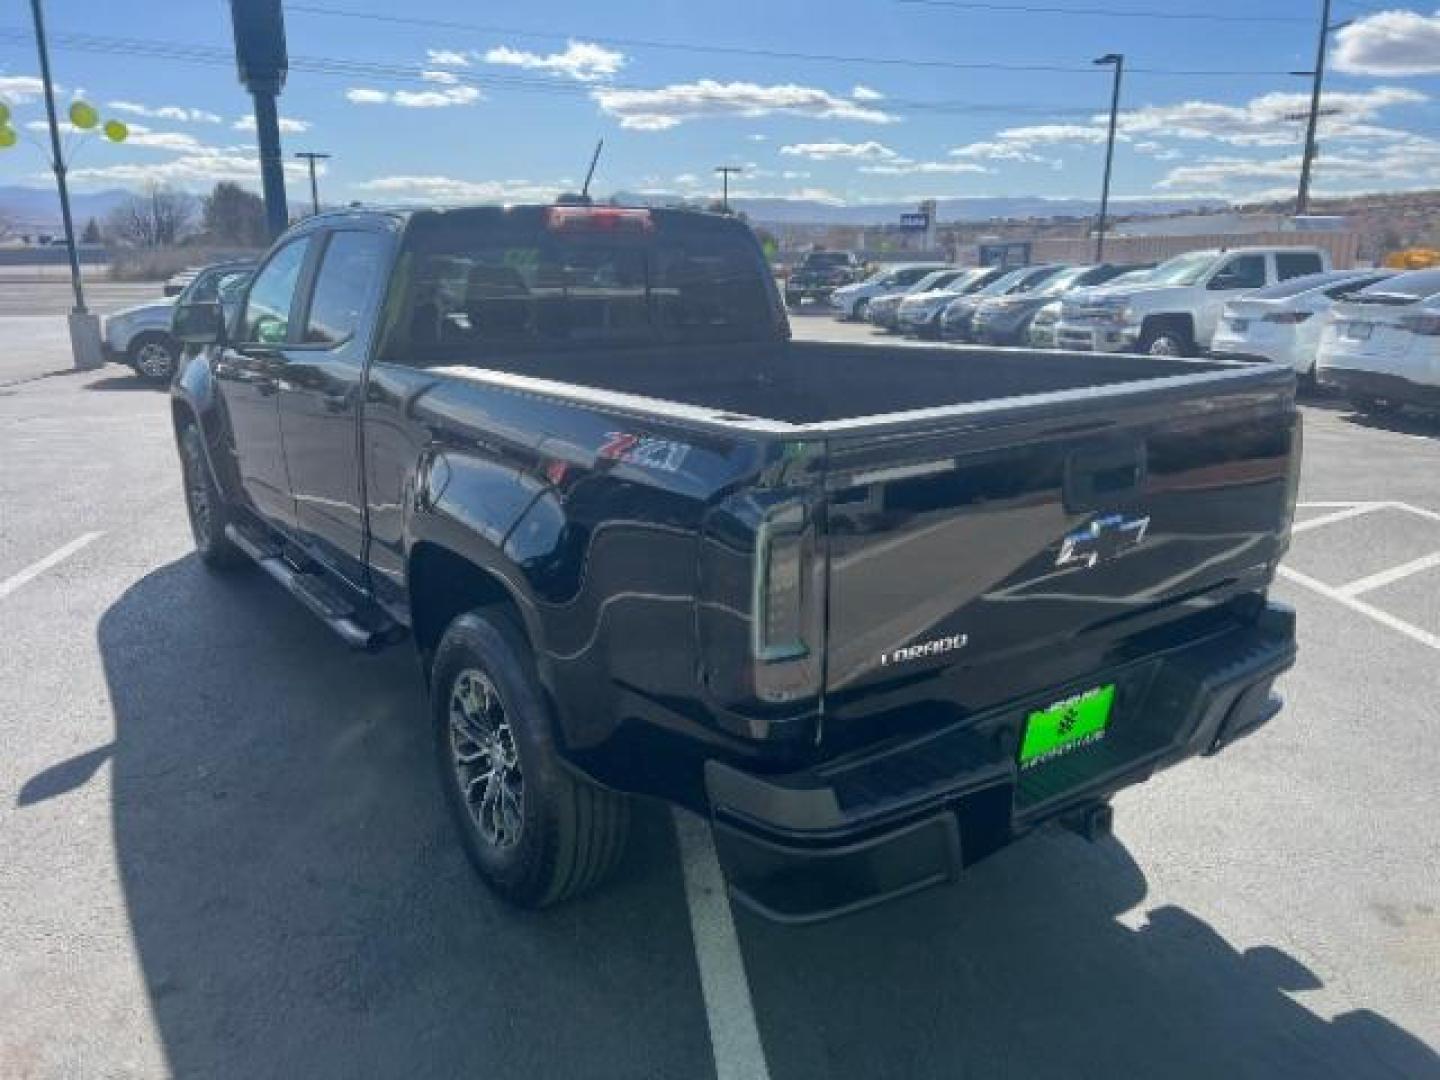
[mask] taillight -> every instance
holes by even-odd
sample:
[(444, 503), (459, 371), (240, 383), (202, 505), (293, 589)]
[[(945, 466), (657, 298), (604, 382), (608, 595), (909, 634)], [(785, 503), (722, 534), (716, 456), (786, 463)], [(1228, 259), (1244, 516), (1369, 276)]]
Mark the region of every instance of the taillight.
[(654, 228), (650, 212), (644, 209), (604, 207), (556, 206), (547, 210), (547, 226), (551, 231), (568, 232), (646, 232)]
[(1440, 312), (1413, 312), (1402, 315), (1398, 321), (1399, 327), (1412, 333), (1423, 336), (1440, 336)]
[(1313, 313), (1308, 311), (1295, 310), (1291, 311), (1282, 311), (1266, 313), (1263, 318), (1264, 322), (1286, 325), (1293, 325), (1302, 323), (1309, 319)]
[(760, 525), (757, 534), (753, 614), (753, 647), (756, 658), (767, 661), (794, 659), (808, 654), (809, 649), (804, 637), (805, 593), (805, 512), (803, 507), (791, 506), (775, 512)]

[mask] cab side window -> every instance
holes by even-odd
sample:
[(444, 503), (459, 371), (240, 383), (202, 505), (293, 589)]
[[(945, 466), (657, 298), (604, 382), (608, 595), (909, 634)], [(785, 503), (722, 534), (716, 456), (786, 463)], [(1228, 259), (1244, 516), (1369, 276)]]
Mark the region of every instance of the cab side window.
[(1256, 289), (1263, 287), (1266, 283), (1266, 263), (1264, 255), (1244, 255), (1233, 258), (1220, 269), (1211, 280), (1208, 287), (1213, 290)]
[(282, 344), (289, 340), (289, 326), (296, 289), (305, 261), (310, 242), (309, 236), (291, 242), (277, 251), (259, 272), (252, 285), (240, 323), (239, 341), (247, 343)]
[(1275, 255), (1278, 281), (1324, 272), (1321, 256), (1312, 252), (1282, 252)]
[(303, 340), (306, 344), (338, 345), (352, 337), (361, 327), (367, 312), (373, 307), (373, 295), (381, 277), (387, 244), (385, 237), (379, 233), (356, 231), (341, 231), (333, 234), (326, 245), (310, 303)]

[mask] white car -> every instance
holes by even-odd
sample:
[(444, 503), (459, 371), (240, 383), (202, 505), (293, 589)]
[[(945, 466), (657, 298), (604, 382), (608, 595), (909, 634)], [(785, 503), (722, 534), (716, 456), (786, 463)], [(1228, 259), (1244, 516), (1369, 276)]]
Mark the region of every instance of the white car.
[(837, 288), (831, 293), (830, 303), (841, 319), (863, 319), (869, 302), (878, 296), (903, 291), (927, 275), (948, 268), (946, 263), (927, 262), (894, 265), (883, 268), (863, 281)]
[(1154, 355), (1186, 356), (1209, 350), (1224, 305), (1236, 297), (1279, 282), (1331, 269), (1328, 252), (1313, 247), (1250, 248), (1200, 250), (1176, 256), (1150, 271), (1139, 286), (1115, 286), (1092, 290), (1065, 300), (1056, 330), (1057, 345), (1065, 350), (1148, 353)]
[(1353, 270), (1322, 273), (1300, 277), (1262, 289), (1226, 304), (1211, 346), (1211, 353), (1222, 358), (1265, 360), (1293, 367), (1304, 381), (1313, 382), (1319, 344), (1329, 311), (1337, 300), (1395, 275), (1393, 270)]
[(1361, 411), (1380, 412), (1409, 404), (1440, 408), (1440, 268), (1400, 273), (1334, 304), (1321, 340), (1317, 370), (1319, 383), (1343, 392)]

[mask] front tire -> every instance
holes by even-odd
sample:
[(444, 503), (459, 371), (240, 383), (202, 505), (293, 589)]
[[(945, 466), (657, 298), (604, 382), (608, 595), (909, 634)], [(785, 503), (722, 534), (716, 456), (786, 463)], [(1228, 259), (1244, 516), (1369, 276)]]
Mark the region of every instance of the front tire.
[(173, 378), (178, 366), (179, 349), (175, 341), (167, 335), (159, 333), (147, 333), (139, 336), (131, 343), (127, 351), (128, 362), (142, 379), (156, 383), (169, 383)]
[(511, 619), (493, 610), (481, 609), (458, 617), (445, 632), (435, 655), (431, 691), (437, 763), (444, 796), (470, 861), (485, 882), (506, 901), (524, 908), (544, 908), (592, 889), (613, 871), (623, 856), (629, 823), (629, 799), (577, 777), (562, 765), (551, 739), (551, 713), (524, 638)]
[(188, 517), (197, 552), (204, 563), (212, 569), (224, 571), (244, 565), (248, 560), (243, 552), (230, 541), (224, 530), (233, 520), (230, 508), (215, 482), (198, 428), (192, 423), (184, 428), (179, 440)]

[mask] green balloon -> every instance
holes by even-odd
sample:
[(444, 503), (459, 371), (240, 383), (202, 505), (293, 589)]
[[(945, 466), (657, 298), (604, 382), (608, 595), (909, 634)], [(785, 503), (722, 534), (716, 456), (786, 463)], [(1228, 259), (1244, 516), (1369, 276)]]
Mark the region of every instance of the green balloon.
[(69, 108), (69, 117), (72, 124), (77, 128), (84, 130), (94, 129), (100, 118), (95, 108), (87, 102), (81, 101), (74, 101)]
[(6, 124), (10, 120), (11, 114), (10, 106), (0, 100), (0, 125)]
[(4, 126), (0, 128), (0, 149), (7, 149), (14, 146), (18, 140), (18, 136), (14, 129)]
[(122, 121), (112, 119), (105, 122), (103, 129), (104, 136), (110, 141), (117, 143), (123, 143), (128, 137), (128, 126)]

